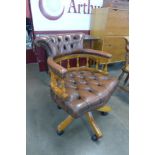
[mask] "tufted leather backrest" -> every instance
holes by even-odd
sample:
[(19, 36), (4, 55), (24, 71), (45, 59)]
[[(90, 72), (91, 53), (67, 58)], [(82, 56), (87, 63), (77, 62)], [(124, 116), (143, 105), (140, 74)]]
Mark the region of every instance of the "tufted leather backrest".
[(67, 34), (63, 34), (47, 35), (42, 35), (36, 38), (35, 40), (35, 44), (38, 46), (43, 46), (46, 50), (48, 56), (52, 56), (53, 57), (68, 53), (75, 51), (77, 49), (81, 49), (83, 48), (83, 44), (84, 34), (82, 33), (65, 33)]

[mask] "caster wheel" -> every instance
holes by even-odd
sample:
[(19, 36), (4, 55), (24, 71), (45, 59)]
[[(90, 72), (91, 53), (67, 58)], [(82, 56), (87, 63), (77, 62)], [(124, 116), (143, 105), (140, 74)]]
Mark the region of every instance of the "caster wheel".
[(61, 107), (59, 106), (56, 107), (59, 109), (61, 109)]
[(97, 141), (98, 139), (96, 135), (92, 135), (91, 139), (93, 140), (91, 141)]
[(61, 136), (64, 132), (63, 130), (61, 131), (57, 131), (59, 130), (56, 131), (57, 135)]
[(105, 116), (108, 115), (108, 112), (101, 112), (101, 115)]

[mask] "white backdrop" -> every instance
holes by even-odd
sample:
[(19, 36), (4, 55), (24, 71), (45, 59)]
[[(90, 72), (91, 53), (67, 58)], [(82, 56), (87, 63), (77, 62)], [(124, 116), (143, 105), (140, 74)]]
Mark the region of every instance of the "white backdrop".
[[(31, 0), (31, 7), (33, 20), (34, 28), (35, 31), (45, 31), (74, 30), (89, 30), (90, 28), (90, 19), (91, 13), (90, 15), (91, 7), (90, 5), (97, 6), (101, 7), (103, 3), (103, 0)], [(47, 18), (47, 16), (51, 18), (52, 16), (57, 17), (57, 16), (62, 13), (62, 16), (56, 20), (54, 20)], [(64, 8), (64, 13), (63, 11)], [(42, 7), (42, 11), (41, 9)]]

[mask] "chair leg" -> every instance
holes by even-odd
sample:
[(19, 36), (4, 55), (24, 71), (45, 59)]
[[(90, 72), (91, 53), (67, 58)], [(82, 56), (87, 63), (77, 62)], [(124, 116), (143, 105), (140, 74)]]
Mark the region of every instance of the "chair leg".
[(87, 118), (89, 123), (97, 138), (97, 139), (102, 137), (102, 133), (98, 126), (96, 125), (95, 121), (91, 112), (87, 112), (86, 115)]
[(111, 106), (107, 105), (104, 106), (97, 109), (97, 112), (98, 110), (101, 114), (101, 115), (105, 116), (112, 110)]
[(104, 106), (99, 108), (98, 107), (97, 111), (104, 112), (110, 112), (112, 110), (111, 106), (107, 105)]
[(71, 124), (74, 119), (73, 117), (69, 115), (68, 117), (57, 126), (57, 131), (58, 135), (59, 133), (64, 131), (65, 128)]
[(127, 76), (124, 81), (124, 86), (126, 84), (129, 78), (129, 74), (127, 74)]
[(118, 78), (118, 80), (121, 80), (124, 74), (123, 70), (122, 72)]

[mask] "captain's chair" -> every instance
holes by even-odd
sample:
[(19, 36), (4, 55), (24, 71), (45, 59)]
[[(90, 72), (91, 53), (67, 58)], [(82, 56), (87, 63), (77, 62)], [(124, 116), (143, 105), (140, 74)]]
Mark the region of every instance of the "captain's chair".
[[(47, 62), (49, 67), (51, 79), (51, 92), (52, 96), (59, 108), (61, 108), (68, 113), (69, 116), (57, 126), (57, 134), (59, 135), (63, 134), (65, 128), (76, 118), (78, 118), (84, 115), (86, 116), (91, 127), (94, 133), (91, 139), (95, 141), (102, 137), (102, 133), (96, 124), (91, 111), (97, 110), (105, 114), (110, 111), (110, 107), (106, 105), (108, 101), (115, 89), (117, 85), (117, 79), (108, 75), (107, 64), (112, 55), (103, 51), (99, 51), (90, 49), (83, 49), (83, 42), (84, 34), (80, 33), (74, 33), (72, 34), (61, 34), (44, 36), (38, 37), (35, 41), (35, 45), (44, 47), (48, 55), (48, 59)], [(81, 65), (81, 60), (85, 61), (82, 67)], [(74, 60), (75, 64), (70, 63)]]

